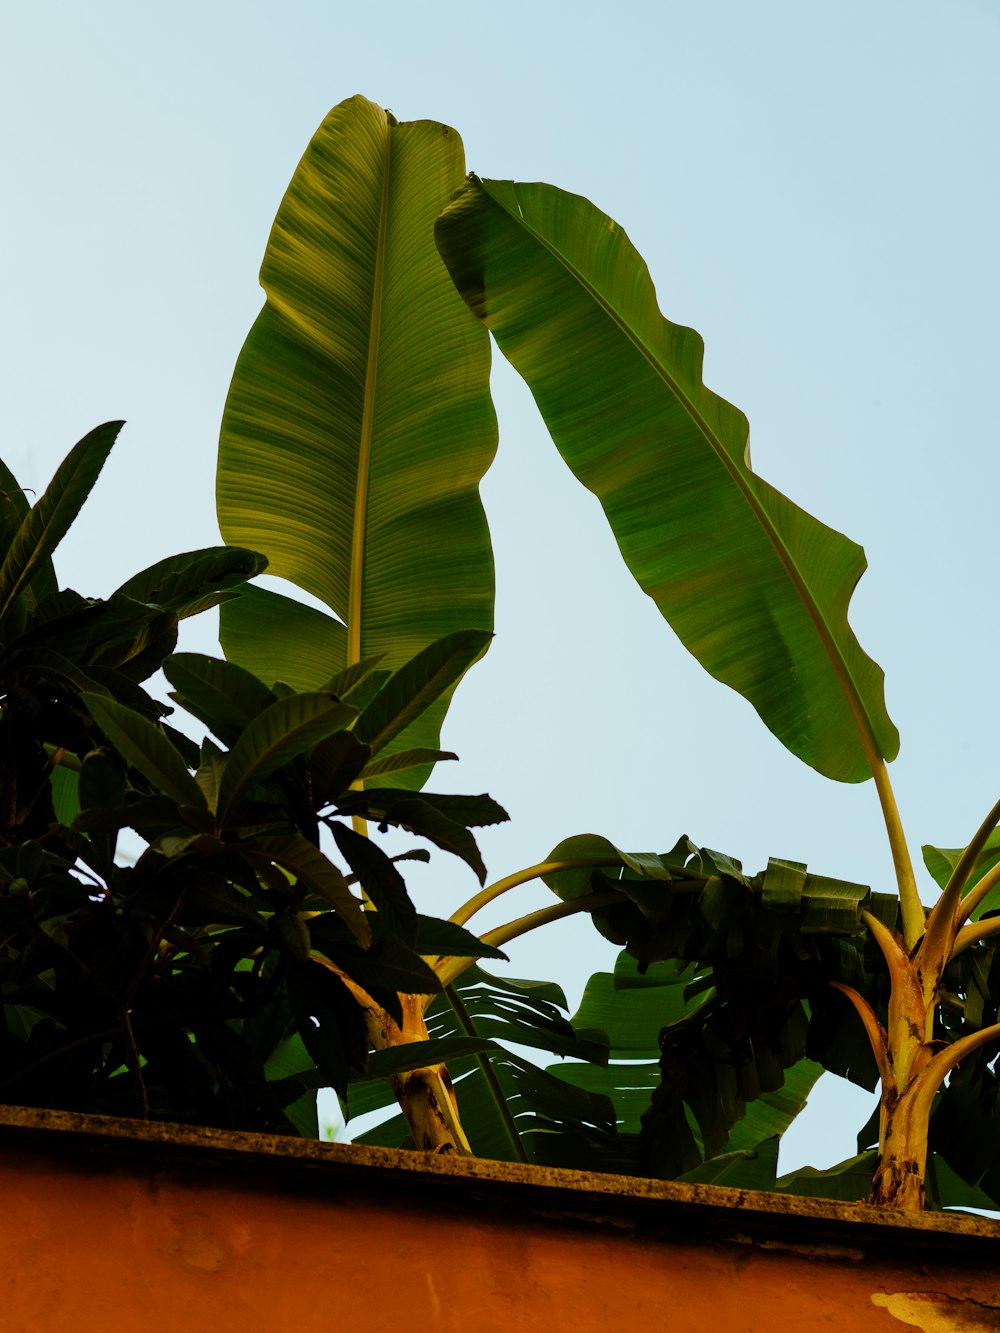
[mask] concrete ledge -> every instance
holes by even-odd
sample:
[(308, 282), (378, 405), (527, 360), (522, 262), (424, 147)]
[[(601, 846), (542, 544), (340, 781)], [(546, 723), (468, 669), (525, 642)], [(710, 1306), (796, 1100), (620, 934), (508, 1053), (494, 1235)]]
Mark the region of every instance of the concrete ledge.
[(185, 1330), (349, 1328), (353, 1333), (375, 1332), (426, 1318), (439, 1330), (545, 1332), (647, 1328), (669, 1309), (673, 1319), (712, 1321), (729, 1330), (847, 1328), (1000, 1329), (1000, 1222), (951, 1214), (906, 1215), (858, 1205), (699, 1186), (16, 1107), (0, 1107), (0, 1227), (5, 1249), (4, 1331)]

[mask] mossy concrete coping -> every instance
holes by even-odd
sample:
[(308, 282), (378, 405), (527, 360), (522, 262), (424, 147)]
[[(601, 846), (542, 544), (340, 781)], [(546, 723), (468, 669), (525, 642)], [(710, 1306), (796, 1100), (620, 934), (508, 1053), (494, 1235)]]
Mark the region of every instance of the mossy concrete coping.
[(376, 1333), (404, 1326), (485, 1333), (598, 1333), (709, 1321), (727, 1333), (748, 1330), (967, 1330), (1000, 1329), (1000, 1222), (939, 1212), (912, 1216), (858, 1205), (778, 1195), (43, 1110), (0, 1107), (0, 1232), (4, 1253), (0, 1324), (5, 1333), (109, 1330), (117, 1333), (340, 1329)]

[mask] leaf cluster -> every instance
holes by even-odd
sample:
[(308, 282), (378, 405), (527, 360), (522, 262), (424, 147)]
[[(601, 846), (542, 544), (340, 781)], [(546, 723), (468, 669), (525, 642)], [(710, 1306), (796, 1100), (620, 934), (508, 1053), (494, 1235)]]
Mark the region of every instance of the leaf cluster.
[[(370, 1051), (361, 1010), (342, 977), (351, 977), (389, 1012), (399, 1014), (399, 992), (437, 992), (441, 985), (424, 957), (443, 951), (495, 954), (462, 928), (417, 914), (397, 862), (429, 855), (422, 847), (394, 858), (351, 826), (361, 819), (402, 828), (461, 858), (483, 879), (482, 863), (471, 829), (507, 817), (489, 797), (443, 796), (361, 784), (446, 755), (398, 752), (387, 765), (383, 748), (457, 679), (487, 644), (484, 632), (455, 632), (424, 650), (397, 672), (381, 671), (375, 659), (333, 672), (320, 690), (265, 683), (237, 664), (175, 650), (179, 620), (233, 597), (267, 562), (253, 551), (225, 547), (174, 556), (131, 578), (107, 600), (89, 599), (56, 583), (50, 555), (78, 513), (119, 431), (117, 422), (91, 433), (75, 447), (33, 509), (5, 468), (0, 516), (0, 951), (0, 1097), (6, 1101), (277, 1132), (317, 1134), (316, 1089), (329, 1085), (345, 1096), (349, 1079), (364, 1072)], [(170, 698), (211, 732), (199, 745), (165, 719), (174, 711), (147, 692), (148, 679), (161, 668), (171, 688)]]
[[(831, 983), (853, 987), (886, 1025), (892, 984), (884, 961), (862, 919), (867, 912), (893, 930), (899, 929), (899, 899), (861, 885), (810, 874), (804, 865), (772, 858), (764, 872), (750, 877), (735, 858), (696, 846), (685, 837), (665, 854), (623, 854), (604, 838), (584, 835), (561, 842), (547, 858), (553, 862), (590, 857), (601, 868), (550, 873), (546, 883), (564, 900), (615, 890), (619, 898), (591, 915), (603, 936), (624, 947), (615, 974), (594, 976), (574, 1022), (597, 1023), (611, 1036), (612, 1065), (598, 1077), (578, 1066), (567, 1075), (590, 1089), (607, 1088), (623, 1123), (637, 1131), (631, 1169), (656, 1176), (857, 1199), (867, 1198), (877, 1161), (878, 1113), (858, 1133), (859, 1156), (828, 1171), (807, 1171), (777, 1179), (777, 1154), (769, 1140), (786, 1127), (823, 1069), (874, 1091), (880, 1071), (853, 1009)], [(961, 1065), (936, 1098), (930, 1133), (929, 1201), (938, 1206), (1000, 1206), (1000, 1149), (996, 1149), (1000, 1109), (994, 1052), (988, 1050)], [(959, 953), (949, 966), (934, 1037), (943, 1046), (998, 1021), (1000, 969), (988, 942)], [(944, 883), (960, 853), (925, 847), (927, 866)], [(994, 868), (1000, 848), (994, 837), (979, 860), (977, 877)], [(629, 1091), (614, 1060), (634, 1060)], [(976, 916), (996, 912), (990, 898)]]

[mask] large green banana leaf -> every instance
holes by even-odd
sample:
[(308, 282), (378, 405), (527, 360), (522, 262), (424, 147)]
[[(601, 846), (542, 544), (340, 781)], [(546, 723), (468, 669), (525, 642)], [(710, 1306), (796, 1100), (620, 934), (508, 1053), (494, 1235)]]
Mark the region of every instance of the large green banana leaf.
[[(496, 450), (496, 422), (488, 390), (489, 340), (454, 290), (433, 242), (433, 221), (465, 178), (462, 143), (453, 129), (430, 121), (402, 123), (360, 96), (333, 109), (307, 147), (277, 214), (260, 274), (267, 299), (238, 359), (222, 422), (217, 491), (220, 526), (227, 540), (266, 554), (270, 571), (318, 597), (336, 617), (319, 637), (309, 618), (289, 613), (287, 600), (262, 590), (222, 607), (222, 640), (227, 653), (251, 671), (262, 667), (239, 648), (264, 635), (270, 647), (266, 668), (304, 688), (318, 688), (336, 672), (362, 659), (383, 655), (382, 667), (396, 668), (433, 640), (460, 629), (492, 629), (493, 557), (477, 487)], [(394, 748), (435, 747), (446, 702), (442, 700)], [(321, 640), (330, 650), (321, 662), (315, 648)]]
[(885, 708), (882, 670), (864, 654), (847, 623), (848, 602), (866, 564), (862, 549), (798, 508), (750, 469), (747, 418), (702, 383), (703, 342), (697, 332), (671, 323), (660, 314), (648, 270), (619, 225), (584, 199), (544, 185), (472, 180), (437, 221), (437, 242), (459, 291), (530, 386), (555, 443), (573, 472), (600, 500), (627, 564), (685, 644), (710, 673), (749, 699), (773, 733), (795, 754), (830, 778), (857, 782), (869, 777), (871, 759), (895, 757), (899, 739)]

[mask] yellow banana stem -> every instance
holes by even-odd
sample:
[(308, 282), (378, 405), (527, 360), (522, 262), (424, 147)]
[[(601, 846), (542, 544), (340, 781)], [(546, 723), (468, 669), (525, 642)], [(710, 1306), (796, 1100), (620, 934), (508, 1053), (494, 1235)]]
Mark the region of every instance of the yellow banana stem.
[(888, 1058), (888, 1045), (887, 1034), (871, 1007), (863, 997), (853, 988), (843, 983), (831, 981), (830, 986), (844, 994), (855, 1009), (862, 1021), (884, 1086), (888, 1085), (892, 1078), (892, 1070)]
[[(461, 1123), (455, 1093), (445, 1065), (439, 1063), (390, 1076), (388, 1081), (409, 1126), (414, 1145), (422, 1150), (471, 1156), (471, 1148)], [(352, 994), (362, 1009), (370, 1043), (377, 1050), (428, 1040), (429, 1036), (423, 1015), (427, 996), (400, 994), (403, 1022), (401, 1027), (364, 989), (339, 967), (321, 955), (313, 953), (310, 957), (336, 974)]]
[(1000, 1040), (1000, 1022), (965, 1036), (950, 1044), (933, 1056), (911, 1085), (913, 1101), (912, 1118), (928, 1122), (935, 1093), (948, 1075), (968, 1056), (984, 1047)]
[[(621, 900), (623, 895), (616, 891), (605, 891), (570, 900), (533, 912), (505, 925), (486, 932), (480, 938), (485, 943), (498, 947), (545, 924), (585, 911), (593, 911)], [(451, 956), (441, 956), (432, 967), (444, 986), (450, 986), (476, 959), (471, 957)], [(433, 997), (425, 997), (425, 1007)]]
[(1000, 917), (992, 917), (986, 920), (969, 923), (958, 932), (951, 955), (953, 959), (966, 949), (989, 938), (1000, 933)]
[(988, 841), (990, 835), (1000, 821), (1000, 801), (998, 801), (988, 814), (959, 859), (944, 889), (942, 897), (961, 892), (970, 876), (976, 860)]
[(967, 921), (988, 895), (1000, 882), (1000, 861), (998, 864), (985, 874), (962, 899), (958, 909), (957, 919), (959, 923)]
[(950, 957), (958, 928), (981, 899), (976, 899), (969, 895), (963, 901), (962, 891), (987, 840), (1000, 819), (1000, 801), (991, 810), (958, 860), (944, 889), (927, 918), (928, 952), (929, 961), (943, 969)]
[(904, 939), (908, 950), (912, 950), (924, 932), (925, 911), (919, 897), (911, 859), (894, 793), (884, 760), (874, 752), (868, 756), (881, 806), (895, 871), (901, 907)]
[(563, 871), (582, 869), (595, 869), (611, 867), (621, 868), (622, 863), (619, 859), (575, 858), (571, 859), (539, 863), (511, 874), (484, 888), (456, 910), (449, 919), (456, 924), (464, 926), (478, 911), (510, 890), (538, 878)]

